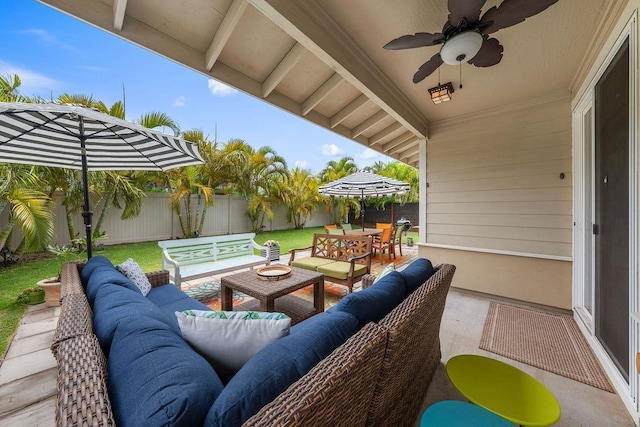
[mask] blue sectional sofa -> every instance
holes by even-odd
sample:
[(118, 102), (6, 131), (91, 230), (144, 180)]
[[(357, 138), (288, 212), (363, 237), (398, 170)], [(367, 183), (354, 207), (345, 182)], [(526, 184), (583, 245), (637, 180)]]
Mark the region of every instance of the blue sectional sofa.
[[(427, 259), (418, 259), (402, 272), (393, 272), (366, 289), (349, 295), (331, 309), (291, 327), (289, 335), (279, 339), (258, 352), (230, 378), (221, 375), (182, 338), (175, 311), (210, 309), (170, 284), (165, 273), (154, 273), (151, 290), (146, 297), (104, 257), (94, 257), (85, 264), (64, 264), (61, 294), (61, 315), (52, 348), (58, 362), (58, 405), (56, 417), (58, 425), (76, 424), (79, 418), (90, 424), (143, 426), (172, 425), (194, 426), (278, 425), (284, 423), (295, 425), (378, 424), (377, 420), (401, 419), (400, 424), (413, 424), (431, 377), (440, 359), (439, 324), (447, 291), (456, 267), (447, 265), (433, 268)], [(411, 384), (400, 384), (397, 380), (423, 373), (426, 377), (416, 398)], [(390, 387), (406, 397), (404, 404), (385, 402)], [(86, 378), (92, 389), (90, 394), (78, 392), (78, 379)], [(406, 345), (418, 348), (401, 355)], [(410, 331), (413, 327), (422, 328), (420, 334)], [(336, 401), (328, 405), (330, 394)], [(399, 330), (407, 337), (397, 337)], [(394, 373), (385, 370), (400, 369)]]

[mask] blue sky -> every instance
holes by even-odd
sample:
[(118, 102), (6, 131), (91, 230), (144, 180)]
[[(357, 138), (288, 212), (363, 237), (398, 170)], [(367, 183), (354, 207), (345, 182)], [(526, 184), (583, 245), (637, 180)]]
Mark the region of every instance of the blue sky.
[(376, 161), (388, 162), (392, 159), (220, 83), (60, 12), (31, 0), (4, 0), (3, 5), (3, 24), (0, 30), (0, 75), (17, 73), (22, 79), (22, 94), (39, 95), (48, 99), (63, 93), (91, 95), (109, 105), (121, 99), (123, 84), (126, 92), (127, 120), (136, 120), (144, 113), (152, 111), (164, 112), (174, 119), (183, 130), (199, 128), (213, 140), (217, 124), (217, 138), (221, 143), (233, 138), (243, 139), (255, 148), (270, 146), (285, 158), (289, 167), (299, 166), (318, 172), (331, 160), (338, 160), (345, 156), (353, 157), (358, 167), (362, 168)]

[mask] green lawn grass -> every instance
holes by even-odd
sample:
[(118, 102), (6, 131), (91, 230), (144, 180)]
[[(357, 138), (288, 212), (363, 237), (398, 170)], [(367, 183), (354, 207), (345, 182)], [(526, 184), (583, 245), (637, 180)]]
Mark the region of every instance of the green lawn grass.
[[(15, 301), (17, 297), (24, 288), (35, 285), (37, 281), (58, 275), (61, 267), (61, 259), (54, 257), (44, 257), (28, 262), (22, 262), (6, 267), (0, 267), (0, 355), (4, 355), (9, 340), (16, 330), (26, 306)], [(101, 251), (97, 251), (93, 254), (107, 256), (116, 266), (130, 257), (136, 260), (144, 271), (160, 270), (162, 266), (161, 251), (156, 241), (107, 246)], [(256, 236), (255, 240), (259, 245), (268, 240), (277, 240), (280, 244), (280, 253), (284, 254), (293, 248), (302, 248), (312, 245), (313, 233), (319, 233), (324, 231), (322, 227), (314, 227), (301, 230), (288, 230), (264, 232)], [(68, 257), (68, 261), (87, 259), (85, 254), (75, 254)], [(417, 233), (408, 233), (416, 242), (418, 241)], [(405, 237), (402, 242), (407, 242)]]

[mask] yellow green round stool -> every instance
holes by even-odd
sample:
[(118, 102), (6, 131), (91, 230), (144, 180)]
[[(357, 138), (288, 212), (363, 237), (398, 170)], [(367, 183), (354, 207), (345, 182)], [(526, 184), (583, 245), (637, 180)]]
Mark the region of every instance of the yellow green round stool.
[(560, 419), (561, 409), (557, 400), (551, 392), (539, 381), (519, 369), (498, 360), (483, 356), (466, 354), (456, 356), (450, 359), (446, 366), (447, 375), (456, 389), (472, 403), (484, 408), (516, 424), (526, 426), (548, 426), (554, 424)]
[(513, 424), (493, 413), (481, 407), (466, 402), (450, 400), (448, 401), (441, 401), (432, 405), (423, 413), (420, 423), (420, 427), (513, 427)]

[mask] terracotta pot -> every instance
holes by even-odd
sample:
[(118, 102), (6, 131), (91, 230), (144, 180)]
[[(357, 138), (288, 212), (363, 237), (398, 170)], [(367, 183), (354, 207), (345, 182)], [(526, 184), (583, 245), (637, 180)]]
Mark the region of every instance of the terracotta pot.
[(57, 277), (47, 278), (36, 283), (44, 289), (46, 306), (49, 307), (55, 307), (60, 306), (60, 282)]

